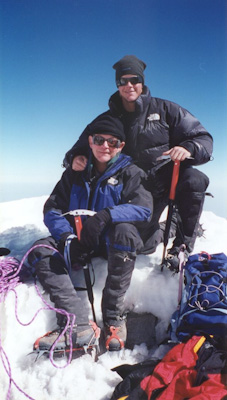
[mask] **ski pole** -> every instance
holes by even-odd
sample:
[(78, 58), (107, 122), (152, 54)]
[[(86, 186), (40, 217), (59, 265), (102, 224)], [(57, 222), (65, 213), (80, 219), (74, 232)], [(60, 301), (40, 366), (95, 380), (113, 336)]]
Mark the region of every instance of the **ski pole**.
[(162, 265), (164, 262), (165, 257), (166, 253), (166, 250), (168, 242), (170, 229), (174, 207), (175, 200), (176, 188), (178, 182), (180, 165), (180, 161), (176, 160), (175, 159), (173, 168), (172, 177), (170, 191), (168, 203), (168, 211), (166, 225), (164, 233), (164, 246), (162, 260)]
[(182, 300), (183, 282), (184, 271), (185, 259), (185, 253), (184, 255), (185, 246), (183, 243), (180, 248), (180, 251), (178, 256), (179, 260), (179, 275), (180, 273), (179, 280), (178, 298), (178, 304), (180, 307), (181, 298)]
[[(94, 321), (96, 324), (96, 317), (94, 307), (94, 298), (91, 280), (89, 266), (91, 262), (89, 261), (90, 262), (86, 262), (85, 266), (83, 266), (83, 269), (86, 286), (87, 288), (88, 298), (91, 305), (92, 312)], [(74, 218), (76, 228), (77, 236), (78, 240), (80, 240), (82, 225), (81, 215), (75, 215)]]

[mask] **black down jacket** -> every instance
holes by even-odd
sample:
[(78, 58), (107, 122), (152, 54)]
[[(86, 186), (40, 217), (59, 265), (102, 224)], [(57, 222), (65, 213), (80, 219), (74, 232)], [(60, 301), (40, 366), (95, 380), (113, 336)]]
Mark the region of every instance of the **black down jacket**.
[[(143, 92), (136, 102), (136, 111), (133, 113), (126, 112), (122, 105), (122, 102), (118, 91), (111, 96), (109, 102), (109, 110), (96, 118), (95, 121), (107, 113), (121, 119), (125, 127), (126, 139), (126, 144), (123, 151), (132, 157), (139, 167), (147, 172), (162, 162), (156, 159), (164, 152), (177, 145), (186, 148), (191, 154), (194, 160), (190, 160), (191, 165), (198, 165), (203, 164), (209, 161), (211, 157), (213, 148), (213, 141), (212, 137), (195, 117), (185, 109), (175, 103), (151, 96), (148, 88), (144, 86)], [(74, 156), (79, 154), (88, 155), (88, 137), (90, 133), (90, 129), (91, 121), (82, 133), (74, 146), (66, 154), (63, 164), (66, 167), (71, 163)]]

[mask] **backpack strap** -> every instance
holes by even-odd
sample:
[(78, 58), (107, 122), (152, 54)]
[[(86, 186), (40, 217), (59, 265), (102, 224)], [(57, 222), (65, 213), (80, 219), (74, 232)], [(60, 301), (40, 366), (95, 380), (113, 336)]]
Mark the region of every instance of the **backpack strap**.
[(206, 341), (206, 337), (204, 336), (200, 337), (200, 338), (196, 344), (193, 349), (194, 353), (197, 353), (202, 346), (205, 341)]

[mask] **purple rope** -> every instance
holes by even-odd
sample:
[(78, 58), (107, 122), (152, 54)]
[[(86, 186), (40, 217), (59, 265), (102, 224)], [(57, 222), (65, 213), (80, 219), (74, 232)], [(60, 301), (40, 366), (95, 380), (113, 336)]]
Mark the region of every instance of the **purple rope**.
[[(45, 307), (38, 309), (30, 321), (26, 323), (20, 321), (18, 314), (18, 296), (15, 289), (20, 282), (19, 273), (24, 263), (30, 252), (37, 248), (42, 247), (48, 248), (55, 252), (59, 251), (48, 245), (39, 244), (34, 246), (25, 254), (20, 263), (15, 259), (11, 257), (7, 257), (2, 259), (0, 257), (0, 302), (4, 301), (9, 291), (13, 291), (15, 298), (15, 313), (18, 323), (23, 326), (27, 326), (31, 324), (42, 310), (50, 310), (65, 316), (67, 321), (64, 329), (51, 347), (49, 356), (51, 364), (56, 368), (62, 369), (67, 367), (71, 363), (73, 351), (72, 334), (72, 330), (75, 323), (75, 316), (62, 309), (58, 309), (48, 304), (42, 296), (36, 282), (35, 284), (35, 288), (38, 295), (42, 300), (45, 305)], [(69, 330), (69, 346), (70, 344), (68, 361), (62, 366), (60, 366), (54, 363), (54, 351), (58, 343), (67, 330)], [(34, 400), (34, 399), (25, 393), (16, 383), (12, 377), (12, 374), (9, 360), (2, 346), (1, 335), (0, 336), (0, 351), (2, 363), (6, 372), (9, 377), (9, 384), (7, 394), (7, 400), (11, 399), (10, 398), (12, 382), (16, 388), (28, 398)]]
[(19, 282), (18, 269), (18, 261), (12, 257), (8, 257), (8, 258), (0, 259), (0, 302), (4, 301), (4, 300), (6, 296), (9, 291), (17, 286)]
[[(12, 382), (16, 388), (29, 399), (31, 400), (35, 400), (35, 399), (31, 397), (22, 390), (17, 384), (12, 377), (10, 364), (7, 356), (4, 350), (1, 345), (1, 337), (0, 340), (0, 346), (2, 365), (3, 363), (4, 368), (8, 375), (10, 380), (7, 393), (7, 398), (5, 399), (9, 400), (10, 398), (11, 390)], [(4, 358), (4, 356), (7, 364), (7, 367), (5, 363)], [(8, 366), (8, 370), (7, 368)]]

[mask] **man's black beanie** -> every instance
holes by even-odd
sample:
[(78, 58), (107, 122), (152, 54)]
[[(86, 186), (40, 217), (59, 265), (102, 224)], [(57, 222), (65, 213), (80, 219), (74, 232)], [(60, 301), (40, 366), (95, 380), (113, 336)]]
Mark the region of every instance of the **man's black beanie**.
[(144, 76), (143, 72), (146, 68), (146, 64), (135, 56), (133, 55), (126, 55), (116, 63), (113, 65), (113, 69), (117, 70), (116, 71), (116, 83), (121, 77), (121, 76), (129, 74), (134, 75), (138, 75), (142, 77), (144, 84)]
[(108, 134), (120, 139), (121, 142), (126, 140), (125, 139), (124, 127), (121, 121), (117, 118), (111, 116), (111, 115), (107, 114), (99, 117), (93, 122), (90, 125), (90, 135), (92, 136), (96, 134)]

